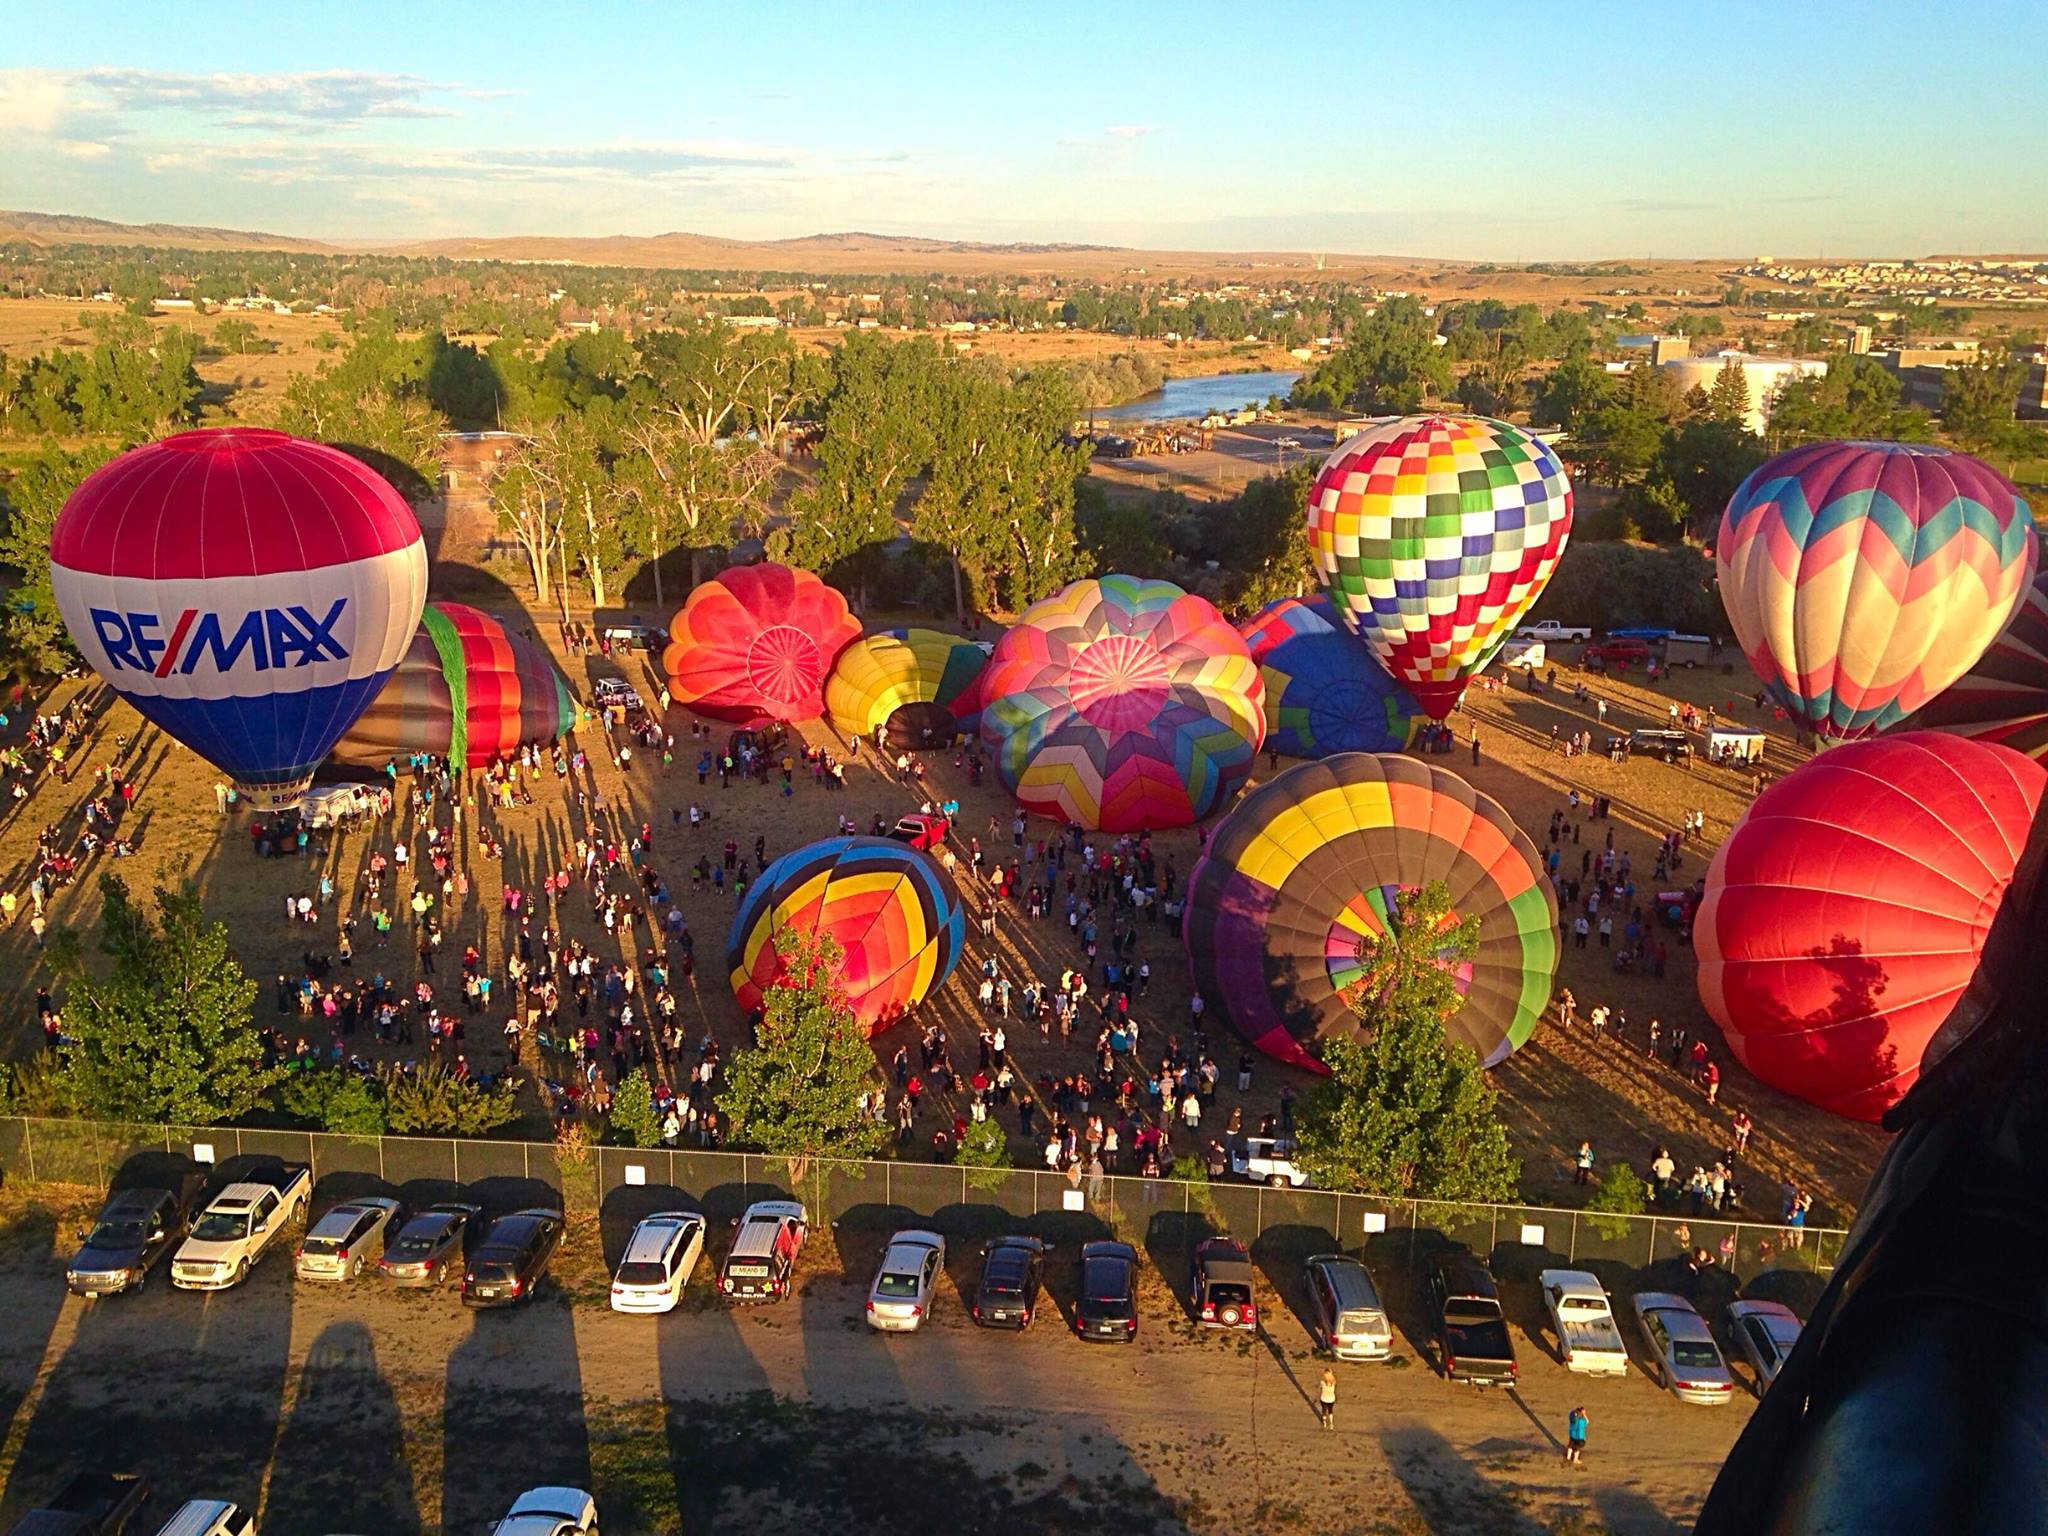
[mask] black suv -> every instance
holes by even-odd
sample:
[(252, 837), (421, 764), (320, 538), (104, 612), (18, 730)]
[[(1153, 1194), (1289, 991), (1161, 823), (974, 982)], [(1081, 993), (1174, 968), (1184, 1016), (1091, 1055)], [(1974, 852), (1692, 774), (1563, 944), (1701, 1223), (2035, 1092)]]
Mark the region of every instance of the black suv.
[(1041, 1285), (1043, 1257), (1050, 1247), (1040, 1239), (1024, 1236), (1007, 1236), (983, 1245), (984, 1264), (970, 1315), (979, 1326), (1023, 1331), (1030, 1323)]
[(1208, 1238), (1195, 1245), (1192, 1272), (1192, 1297), (1196, 1318), (1201, 1325), (1255, 1331), (1258, 1322), (1254, 1297), (1254, 1274), (1247, 1249), (1239, 1242), (1225, 1238)]
[(547, 1209), (530, 1209), (506, 1216), (495, 1222), (467, 1265), (462, 1288), (462, 1301), (473, 1308), (513, 1305), (534, 1295), (563, 1236), (563, 1214)]
[(149, 1269), (184, 1238), (204, 1183), (203, 1175), (195, 1173), (177, 1189), (134, 1187), (113, 1192), (66, 1270), (67, 1286), (74, 1294), (94, 1298), (143, 1288)]
[(1130, 1245), (1113, 1241), (1095, 1241), (1083, 1245), (1080, 1255), (1080, 1285), (1076, 1302), (1075, 1329), (1083, 1340), (1130, 1342), (1135, 1339), (1138, 1324), (1133, 1296), (1138, 1255)]

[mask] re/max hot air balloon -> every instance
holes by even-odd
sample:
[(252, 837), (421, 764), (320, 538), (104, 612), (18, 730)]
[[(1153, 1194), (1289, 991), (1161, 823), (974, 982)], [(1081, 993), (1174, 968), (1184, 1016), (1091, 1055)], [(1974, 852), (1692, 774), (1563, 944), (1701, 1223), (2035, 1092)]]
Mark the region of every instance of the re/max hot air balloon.
[(1190, 825), (1224, 804), (1250, 773), (1264, 734), (1263, 683), (1242, 638), (1209, 602), (1168, 582), (1115, 575), (1076, 582), (1033, 605), (999, 641), (978, 686), (983, 705), (980, 730), (1002, 782), (1026, 809), (1092, 829), (1119, 832)]
[(92, 669), (146, 718), (226, 772), (254, 805), (295, 805), (319, 763), (383, 685), (411, 641), (426, 595), (426, 556), (417, 520), (398, 493), (364, 463), (336, 449), (260, 428), (219, 428), (183, 433), (124, 453), (86, 478), (54, 522), (51, 543), (53, 592), (69, 633)]
[(1403, 893), (1442, 880), (1450, 893), (1453, 917), (1479, 920), (1478, 950), (1455, 977), (1465, 1004), (1445, 1024), (1450, 1037), (1470, 1045), (1486, 1065), (1496, 1065), (1527, 1040), (1549, 999), (1559, 953), (1556, 901), (1534, 846), (1501, 805), (1446, 770), (1408, 757), (1357, 753), (1295, 765), (1247, 795), (1217, 827), (1189, 878), (1183, 933), (1197, 991), (1247, 1042), (1276, 1059), (1317, 1072), (1327, 1071), (1313, 1049), (1320, 1039), (1364, 1032), (1345, 994), (1369, 982), (1361, 942), (1381, 936)]
[(1292, 757), (1315, 758), (1346, 751), (1395, 752), (1410, 746), (1423, 717), (1413, 699), (1389, 675), (1368, 648), (1339, 621), (1326, 598), (1286, 599), (1271, 603), (1241, 629), (1252, 657), (1259, 664), (1265, 688), (1266, 749)]
[(1572, 519), (1573, 493), (1566, 471), (1550, 447), (1516, 426), (1482, 417), (1402, 417), (1347, 439), (1326, 460), (1309, 493), (1307, 528), (1311, 553), (1333, 608), (1429, 715), (1441, 720), (1454, 708), (1470, 677), (1485, 667), (1544, 589), (1565, 547)]
[(975, 730), (979, 716), (970, 694), (989, 657), (979, 645), (951, 634), (925, 628), (904, 628), (864, 637), (843, 649), (825, 683), (826, 708), (836, 728), (849, 737), (870, 736), (880, 727), (883, 740), (892, 751), (950, 746), (957, 732)]
[(799, 722), (818, 718), (824, 711), (823, 682), (837, 656), (861, 634), (843, 595), (811, 573), (770, 562), (732, 567), (695, 588), (672, 622), (663, 661), (671, 700), (699, 714), (750, 728), (774, 721)]
[(889, 1027), (944, 983), (957, 962), (965, 937), (965, 914), (952, 878), (928, 855), (893, 839), (856, 836), (831, 838), (802, 847), (772, 862), (744, 897), (727, 938), (727, 963), (736, 996), (743, 1010), (755, 1010), (783, 966), (775, 940), (789, 931), (830, 936), (845, 954), (838, 976), (853, 1010), (872, 1036)]
[(1919, 444), (1828, 442), (1793, 448), (1755, 469), (1735, 492), (1721, 520), (1716, 556), (1723, 602), (1742, 649), (1766, 690), (1798, 723), (1825, 741), (1852, 739), (1895, 725), (1965, 674), (2005, 626), (2036, 574), (2037, 541), (2028, 504), (2002, 475), (1970, 456)]
[(480, 611), (456, 603), (428, 603), (415, 638), (384, 687), (334, 747), (333, 761), (375, 768), (423, 751), (475, 769), (515, 754), (522, 745), (549, 743), (573, 730), (577, 718), (574, 700), (546, 651)]
[(2048, 572), (2037, 573), (2005, 630), (1968, 672), (1899, 724), (1898, 730), (1936, 729), (2009, 747), (2039, 760), (2048, 757)]
[(1712, 861), (1694, 931), (1700, 996), (1739, 1060), (1766, 1083), (1844, 1116), (1874, 1121), (1914, 1084), (1929, 1041), (1973, 980), (1991, 925), (2005, 899), (2048, 778), (2041, 765), (2009, 749), (1931, 731), (1854, 741), (1815, 758), (1772, 786), (1752, 804)]

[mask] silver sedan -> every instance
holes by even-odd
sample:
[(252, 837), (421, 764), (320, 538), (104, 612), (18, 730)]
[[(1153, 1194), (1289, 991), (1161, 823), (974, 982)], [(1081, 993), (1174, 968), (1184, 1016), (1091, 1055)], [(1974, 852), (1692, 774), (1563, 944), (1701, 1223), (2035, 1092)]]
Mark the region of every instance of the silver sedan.
[(866, 1320), (873, 1330), (885, 1332), (912, 1332), (918, 1329), (928, 1314), (944, 1264), (945, 1241), (940, 1235), (923, 1229), (898, 1232), (886, 1247), (866, 1304)]

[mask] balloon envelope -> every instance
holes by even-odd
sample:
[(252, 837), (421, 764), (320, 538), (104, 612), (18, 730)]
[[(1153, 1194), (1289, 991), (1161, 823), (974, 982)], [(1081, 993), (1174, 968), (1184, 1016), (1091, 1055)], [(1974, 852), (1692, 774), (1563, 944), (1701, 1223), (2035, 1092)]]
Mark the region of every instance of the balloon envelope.
[(91, 667), (145, 717), (228, 773), (258, 805), (295, 804), (320, 761), (376, 694), (407, 648), (422, 611), (427, 580), (424, 544), (413, 512), (391, 486), (360, 461), (334, 448), (257, 428), (223, 428), (183, 433), (124, 453), (89, 476), (69, 498), (51, 533), (52, 585), (68, 631)]
[(670, 625), (671, 642), (663, 654), (671, 700), (700, 714), (746, 727), (815, 719), (824, 712), (823, 681), (840, 652), (861, 634), (843, 595), (809, 572), (770, 562), (729, 568), (695, 588)]
[(546, 651), (487, 614), (457, 603), (428, 603), (412, 643), (381, 691), (336, 745), (332, 757), (339, 762), (375, 768), (422, 751), (474, 768), (514, 755), (522, 745), (549, 743), (573, 730), (577, 716), (574, 701)]
[(1311, 554), (1334, 609), (1431, 716), (1442, 720), (1458, 702), (1468, 679), (1487, 664), (1546, 585), (1565, 546), (1572, 518), (1573, 492), (1564, 468), (1548, 445), (1511, 424), (1477, 417), (1418, 416), (1373, 426), (1342, 443), (1325, 462), (1310, 490), (1307, 527)]
[(774, 861), (745, 895), (728, 935), (727, 962), (737, 999), (744, 1010), (756, 1009), (783, 966), (774, 941), (788, 931), (825, 934), (837, 942), (845, 956), (838, 978), (870, 1036), (883, 1031), (945, 982), (956, 964), (964, 941), (965, 915), (952, 879), (929, 855), (886, 837), (834, 837), (800, 848)]
[(2037, 573), (2005, 630), (1968, 672), (1899, 724), (1898, 730), (1936, 729), (2009, 747), (2039, 760), (2048, 757), (2048, 573)]
[(1343, 751), (1398, 752), (1411, 745), (1424, 715), (1411, 697), (1385, 670), (1370, 650), (1340, 622), (1326, 598), (1282, 599), (1268, 605), (1241, 629), (1251, 655), (1259, 665), (1265, 689), (1266, 749), (1292, 757), (1315, 758)]
[(1550, 996), (1559, 950), (1556, 901), (1534, 846), (1500, 805), (1455, 775), (1412, 758), (1358, 753), (1295, 765), (1247, 795), (1216, 828), (1190, 877), (1182, 931), (1196, 988), (1247, 1042), (1277, 1059), (1321, 1073), (1327, 1070), (1311, 1048), (1324, 1037), (1367, 1033), (1343, 995), (1365, 979), (1360, 940), (1380, 937), (1402, 893), (1441, 880), (1449, 889), (1454, 917), (1479, 920), (1479, 948), (1457, 977), (1465, 1004), (1446, 1024), (1447, 1033), (1494, 1066), (1527, 1040)]
[(998, 643), (977, 689), (984, 703), (980, 728), (1002, 782), (1027, 809), (1089, 828), (1117, 832), (1188, 825), (1225, 803), (1249, 775), (1264, 735), (1263, 684), (1240, 635), (1208, 601), (1167, 582), (1115, 575), (1075, 583), (1030, 607)]
[(1732, 497), (1721, 521), (1716, 556), (1723, 602), (1742, 649), (1768, 693), (1808, 730), (1826, 740), (1855, 739), (1896, 724), (1966, 673), (2008, 622), (2036, 574), (2037, 541), (2028, 504), (2002, 475), (1970, 456), (1919, 444), (1828, 442), (1793, 448), (1752, 471)]
[(2039, 764), (2007, 748), (1921, 731), (1850, 743), (1813, 759), (1763, 792), (1740, 820), (1711, 863), (1694, 931), (1700, 996), (1739, 1060), (1766, 1083), (1841, 1115), (1874, 1121), (1913, 1085), (1928, 1042), (1970, 982), (2012, 877), (2048, 777)]
[(835, 727), (848, 736), (870, 736), (881, 726), (887, 746), (896, 750), (951, 746), (955, 733), (975, 730), (980, 716), (972, 700), (972, 688), (989, 657), (977, 644), (951, 634), (924, 628), (903, 628), (865, 637), (842, 650), (825, 684), (825, 702)]

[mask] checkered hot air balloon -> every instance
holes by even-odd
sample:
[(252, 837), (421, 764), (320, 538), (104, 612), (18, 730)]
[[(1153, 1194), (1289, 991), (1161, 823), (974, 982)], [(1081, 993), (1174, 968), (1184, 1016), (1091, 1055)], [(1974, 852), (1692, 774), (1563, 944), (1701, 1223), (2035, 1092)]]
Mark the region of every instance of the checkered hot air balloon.
[(1832, 442), (1797, 447), (1761, 465), (1739, 486), (1722, 517), (1716, 553), (1722, 599), (1742, 649), (1769, 695), (1807, 730), (1824, 741), (1855, 739), (1895, 725), (1964, 675), (2005, 627), (2036, 574), (2037, 541), (2030, 509), (2010, 481), (1973, 457), (1919, 444)]
[(380, 692), (334, 747), (333, 761), (376, 768), (425, 751), (475, 769), (515, 754), (522, 745), (554, 742), (574, 728), (578, 712), (567, 687), (544, 648), (508, 630), (498, 619), (462, 604), (428, 603), (411, 645)]
[(1353, 753), (1295, 765), (1247, 795), (1218, 826), (1189, 878), (1183, 933), (1195, 987), (1247, 1042), (1278, 1060), (1319, 1073), (1327, 1071), (1313, 1048), (1320, 1038), (1364, 1032), (1345, 994), (1368, 980), (1361, 941), (1381, 934), (1403, 893), (1442, 880), (1450, 892), (1454, 916), (1479, 920), (1479, 947), (1455, 978), (1465, 1001), (1445, 1027), (1491, 1067), (1526, 1042), (1550, 996), (1559, 953), (1556, 901), (1534, 845), (1499, 804), (1450, 772), (1409, 757)]
[(810, 572), (770, 562), (729, 568), (695, 588), (670, 625), (671, 640), (662, 657), (672, 701), (699, 714), (745, 727), (817, 719), (824, 711), (823, 682), (842, 649), (860, 637), (860, 628), (843, 595)]
[(1432, 717), (1442, 719), (1454, 708), (1470, 677), (1484, 668), (1546, 585), (1567, 542), (1573, 510), (1573, 491), (1561, 462), (1547, 445), (1511, 424), (1484, 418), (1429, 416), (1396, 419), (1350, 437), (1326, 460), (1310, 491), (1306, 526), (1312, 555), (1334, 610)]
[(997, 644), (978, 689), (984, 702), (980, 729), (1003, 783), (1027, 809), (1091, 829), (1119, 832), (1189, 825), (1226, 803), (1249, 774), (1264, 736), (1263, 683), (1241, 636), (1208, 601), (1167, 582), (1115, 575), (1075, 583), (1031, 606)]
[(971, 688), (987, 664), (988, 654), (979, 645), (952, 634), (924, 628), (903, 628), (864, 637), (842, 650), (825, 685), (825, 705), (835, 727), (848, 736), (872, 736), (878, 726), (892, 751), (949, 746), (957, 732), (975, 730), (979, 720)]
[(1387, 673), (1373, 653), (1339, 621), (1327, 598), (1284, 599), (1269, 605), (1240, 628), (1265, 684), (1266, 749), (1292, 757), (1317, 758), (1344, 751), (1395, 752), (1410, 746), (1424, 716), (1408, 692)]
[(943, 984), (953, 970), (964, 942), (965, 916), (954, 881), (929, 855), (887, 838), (833, 837), (798, 849), (774, 861), (748, 891), (733, 922), (727, 941), (727, 962), (736, 997), (744, 1011), (757, 1008), (784, 965), (774, 941), (789, 930), (829, 935), (845, 954), (838, 979), (871, 1037), (887, 1028)]

